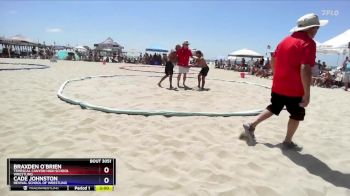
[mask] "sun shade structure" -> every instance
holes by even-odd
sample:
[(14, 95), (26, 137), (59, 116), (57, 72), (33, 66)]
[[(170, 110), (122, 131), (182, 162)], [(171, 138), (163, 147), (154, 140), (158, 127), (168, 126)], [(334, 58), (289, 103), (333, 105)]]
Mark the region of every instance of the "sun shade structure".
[(13, 36), (10, 38), (10, 39), (18, 41), (27, 42), (31, 42), (31, 38), (30, 40), (29, 38), (24, 36), (20, 34), (17, 35)]
[(110, 37), (109, 36), (106, 40), (100, 43), (99, 43), (93, 45), (95, 46), (97, 50), (110, 49), (113, 51), (121, 50), (125, 48), (124, 47), (120, 45), (120, 44), (116, 42)]
[(240, 49), (242, 50), (238, 50), (233, 52), (228, 55), (228, 56), (243, 57), (249, 57), (258, 58), (263, 57), (263, 55), (259, 53), (249, 49)]
[(0, 56), (10, 57), (15, 57), (19, 58), (21, 56), (29, 57), (32, 53), (32, 49), (38, 47), (44, 47), (42, 44), (33, 42), (29, 38), (19, 34), (20, 35), (16, 35), (9, 38), (5, 38), (5, 37), (0, 38), (0, 47), (1, 45), (4, 50), (5, 47), (6, 51), (3, 50), (0, 54)]
[(106, 40), (100, 43), (94, 44), (95, 48), (96, 56), (112, 57), (114, 56), (121, 55), (124, 48), (124, 47), (120, 45), (120, 44), (116, 42), (110, 37), (109, 36)]
[(26, 37), (22, 35), (18, 34), (18, 35), (13, 36), (9, 38), (1, 37), (0, 38), (0, 44), (7, 45), (25, 46), (32, 46), (36, 47), (41, 45), (41, 44), (33, 42), (32, 41), (32, 40), (27, 37)]

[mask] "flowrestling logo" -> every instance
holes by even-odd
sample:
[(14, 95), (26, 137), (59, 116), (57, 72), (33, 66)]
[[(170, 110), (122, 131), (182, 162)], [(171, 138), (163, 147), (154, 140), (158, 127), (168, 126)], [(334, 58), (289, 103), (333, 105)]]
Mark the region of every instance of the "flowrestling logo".
[(338, 16), (340, 14), (339, 10), (335, 10), (325, 9), (326, 10), (321, 10), (322, 16)]

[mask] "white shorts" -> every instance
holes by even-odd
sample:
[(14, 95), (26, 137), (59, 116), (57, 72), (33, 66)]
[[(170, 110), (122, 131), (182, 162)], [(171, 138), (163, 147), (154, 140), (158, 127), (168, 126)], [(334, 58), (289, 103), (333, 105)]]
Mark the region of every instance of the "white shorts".
[(350, 72), (344, 72), (343, 77), (343, 82), (345, 83), (349, 83), (350, 81)]
[(179, 68), (179, 72), (180, 74), (184, 73), (188, 73), (189, 71), (189, 67), (178, 66)]

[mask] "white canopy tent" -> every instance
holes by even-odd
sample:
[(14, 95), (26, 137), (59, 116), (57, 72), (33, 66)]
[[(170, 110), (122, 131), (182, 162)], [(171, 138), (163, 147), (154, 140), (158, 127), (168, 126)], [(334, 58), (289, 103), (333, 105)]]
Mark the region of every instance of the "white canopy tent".
[(252, 50), (248, 49), (240, 49), (242, 50), (238, 50), (233, 52), (228, 55), (229, 57), (233, 56), (234, 57), (245, 57), (260, 58), (264, 56), (264, 55), (261, 54)]
[(79, 51), (80, 51), (84, 52), (88, 50), (83, 46), (78, 46), (73, 49), (75, 49)]
[(349, 29), (344, 32), (332, 38), (317, 46), (317, 53), (321, 54), (330, 55), (337, 55), (337, 60), (336, 65), (339, 66), (339, 60), (341, 59), (340, 57), (341, 55), (344, 59), (346, 55), (350, 56), (350, 49), (348, 48), (350, 40), (350, 29)]
[(342, 54), (346, 55), (345, 54), (349, 53), (348, 44), (349, 46), (350, 40), (350, 29), (349, 29), (344, 32), (330, 39), (319, 45), (318, 44), (317, 51), (317, 52), (325, 54), (338, 54), (338, 55)]
[(321, 47), (329, 47), (338, 48), (347, 47), (350, 41), (350, 29), (349, 29), (344, 32), (338, 35), (331, 39), (326, 41), (319, 46)]
[(318, 47), (317, 50), (318, 53), (326, 54), (330, 54), (343, 55), (349, 54), (349, 49), (347, 48), (322, 48)]

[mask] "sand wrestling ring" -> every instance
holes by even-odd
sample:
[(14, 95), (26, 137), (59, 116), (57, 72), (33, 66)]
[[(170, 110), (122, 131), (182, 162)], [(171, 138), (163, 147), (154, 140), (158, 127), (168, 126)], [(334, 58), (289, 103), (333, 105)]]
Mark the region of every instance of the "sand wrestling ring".
[(10, 63), (0, 62), (0, 71), (8, 71), (25, 70), (42, 69), (46, 69), (50, 67), (47, 65), (36, 64), (20, 63)]
[[(74, 105), (78, 105), (83, 109), (90, 109), (108, 113), (149, 116), (156, 115), (161, 115), (169, 117), (174, 116), (196, 116), (219, 117), (242, 116), (253, 116), (257, 115), (263, 111), (263, 109), (254, 109), (258, 106), (265, 105), (269, 98), (270, 91), (265, 90), (271, 87), (250, 82), (213, 79), (206, 80), (211, 83), (212, 90), (204, 91), (199, 91), (195, 89), (187, 90), (182, 89), (172, 90), (164, 88), (160, 88), (155, 84), (159, 80), (161, 76), (129, 75), (101, 75), (99, 76), (89, 76), (65, 81), (60, 87), (57, 93), (58, 98), (66, 102)], [(254, 104), (245, 102), (245, 98), (254, 100)], [(223, 98), (229, 102), (225, 103), (219, 100)], [(162, 109), (167, 107), (167, 111)], [(247, 92), (243, 94), (240, 92)]]

